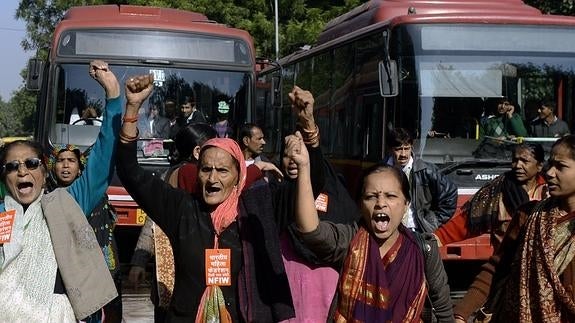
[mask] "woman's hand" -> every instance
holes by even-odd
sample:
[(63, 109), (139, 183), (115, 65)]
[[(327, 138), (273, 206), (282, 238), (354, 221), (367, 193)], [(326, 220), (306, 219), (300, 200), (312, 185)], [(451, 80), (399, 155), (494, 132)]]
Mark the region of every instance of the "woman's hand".
[(295, 85), (293, 89), (288, 95), (289, 99), (291, 103), (292, 107), (297, 115), (299, 124), (304, 131), (312, 132), (316, 130), (315, 123), (313, 114), (314, 104), (314, 98), (311, 92), (302, 89)]
[(117, 98), (120, 94), (120, 89), (119, 84), (115, 75), (111, 71), (107, 63), (102, 60), (95, 60), (90, 62), (89, 69), (89, 75), (97, 81), (104, 89), (106, 93), (107, 98)]
[(255, 161), (254, 164), (256, 166), (263, 172), (267, 171), (272, 172), (272, 173), (280, 182), (283, 178), (283, 174), (279, 168), (274, 164), (272, 163), (259, 160), (260, 161)]
[(154, 87), (154, 78), (152, 74), (147, 75), (141, 75), (132, 77), (126, 81), (126, 97), (128, 106), (138, 107), (139, 108), (142, 104), (149, 96), (152, 92)]
[(285, 156), (289, 158), (298, 166), (298, 170), (301, 170), (306, 167), (309, 167), (309, 155), (306, 147), (303, 141), (301, 133), (297, 130), (294, 135), (290, 135), (285, 138), (286, 143), (284, 152)]
[(126, 143), (135, 141), (138, 139), (139, 135), (136, 123), (138, 119), (138, 112), (143, 103), (149, 96), (153, 90), (154, 86), (154, 80), (153, 75), (141, 75), (139, 76), (135, 76), (126, 81), (125, 90), (126, 100), (127, 98), (126, 110), (123, 119), (123, 123), (121, 131), (119, 135), (121, 142)]
[(286, 140), (285, 156), (291, 159), (298, 166), (298, 173), (296, 183), (295, 206), (295, 221), (298, 229), (302, 232), (310, 232), (316, 229), (319, 224), (319, 219), (315, 204), (310, 174), (309, 161), (309, 157), (307, 149), (304, 143), (300, 132), (298, 131), (293, 135), (288, 136), (284, 139)]

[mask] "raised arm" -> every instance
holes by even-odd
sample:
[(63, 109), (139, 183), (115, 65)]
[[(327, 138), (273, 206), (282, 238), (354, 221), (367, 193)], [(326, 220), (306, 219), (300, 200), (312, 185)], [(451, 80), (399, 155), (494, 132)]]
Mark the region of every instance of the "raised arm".
[(315, 100), (311, 92), (300, 88), (297, 85), (292, 90), (288, 95), (293, 110), (297, 117), (297, 126), (302, 135), (303, 142), (310, 147), (319, 147), (319, 142), (320, 138), (319, 133), (319, 129), (316, 124), (313, 114)]
[(119, 136), (120, 140), (117, 146), (117, 173), (127, 191), (138, 204), (167, 235), (171, 237), (177, 228), (179, 219), (176, 210), (188, 202), (190, 195), (186, 192), (172, 187), (160, 178), (145, 170), (139, 165), (136, 156), (136, 146), (138, 138), (137, 120), (139, 108), (151, 93), (153, 89), (153, 78), (150, 74), (131, 78), (126, 82), (126, 92), (127, 104), (122, 126)]
[(82, 175), (70, 186), (67, 188), (70, 193), (76, 200), (86, 215), (88, 216), (103, 196), (114, 175), (115, 148), (118, 138), (117, 134), (120, 128), (121, 122), (121, 104), (119, 83), (106, 62), (99, 60), (95, 60), (90, 63), (89, 72), (90, 76), (96, 80), (104, 89), (106, 94), (106, 107), (103, 114), (103, 121), (96, 141), (92, 148), (86, 168)]
[(315, 121), (313, 114), (315, 101), (313, 95), (310, 91), (304, 90), (295, 85), (292, 91), (288, 94), (292, 109), (297, 118), (297, 127), (301, 135), (302, 141), (307, 147), (309, 160), (311, 179), (314, 197), (318, 196), (324, 188), (326, 180), (325, 175), (326, 171), (324, 165), (328, 162), (324, 160), (320, 147), (320, 138), (319, 129)]
[(314, 231), (317, 227), (319, 223), (319, 219), (317, 211), (315, 207), (315, 201), (311, 182), (309, 156), (300, 133), (296, 131), (296, 134), (286, 137), (286, 155), (294, 161), (298, 168), (298, 176), (296, 181), (295, 212), (295, 221), (299, 230), (304, 233)]

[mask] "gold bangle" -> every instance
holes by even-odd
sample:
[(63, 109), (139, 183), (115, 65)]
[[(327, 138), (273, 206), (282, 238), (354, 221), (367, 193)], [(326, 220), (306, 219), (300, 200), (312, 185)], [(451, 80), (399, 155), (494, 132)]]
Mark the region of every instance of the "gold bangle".
[(315, 126), (313, 130), (308, 130), (301, 126), (303, 125), (299, 124), (298, 123), (298, 127), (301, 132), (307, 134), (313, 134), (319, 131), (317, 124), (314, 124), (314, 126)]
[(302, 133), (302, 136), (305, 142), (307, 140), (309, 141), (313, 140), (317, 137), (319, 136), (319, 129), (316, 124), (315, 130), (313, 131), (305, 131), (305, 129)]
[(130, 136), (126, 134), (125, 133), (123, 128), (122, 128), (119, 134), (119, 138), (124, 141), (127, 142), (132, 142), (137, 140), (139, 136), (139, 130), (140, 129), (136, 128), (136, 135), (134, 136)]
[(318, 131), (314, 136), (308, 137), (303, 139), (304, 144), (314, 146), (312, 145), (318, 144), (320, 140), (320, 135)]
[(133, 117), (128, 117), (124, 116), (123, 118), (123, 122), (133, 123), (137, 121), (138, 121), (138, 115), (137, 115)]

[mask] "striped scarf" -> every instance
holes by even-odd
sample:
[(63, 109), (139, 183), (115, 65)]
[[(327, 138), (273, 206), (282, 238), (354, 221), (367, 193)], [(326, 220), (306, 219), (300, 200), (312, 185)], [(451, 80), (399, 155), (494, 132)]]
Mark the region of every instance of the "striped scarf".
[(424, 256), (419, 245), (411, 233), (403, 227), (399, 228), (400, 234), (396, 242), (382, 259), (379, 250), (379, 246), (366, 229), (362, 227), (352, 240), (345, 262), (339, 285), (340, 296), (335, 318), (337, 323), (350, 322), (421, 322), (421, 315), (427, 291), (424, 270)]
[(562, 282), (561, 275), (565, 269), (575, 258), (575, 236), (572, 232), (575, 221), (575, 214), (566, 214), (559, 209), (552, 199), (547, 199), (539, 203), (528, 219), (523, 230), (524, 235), (520, 241), (505, 289), (502, 300), (493, 316), (493, 321), (502, 322), (575, 322), (575, 302), (572, 298), (570, 292), (566, 290)]

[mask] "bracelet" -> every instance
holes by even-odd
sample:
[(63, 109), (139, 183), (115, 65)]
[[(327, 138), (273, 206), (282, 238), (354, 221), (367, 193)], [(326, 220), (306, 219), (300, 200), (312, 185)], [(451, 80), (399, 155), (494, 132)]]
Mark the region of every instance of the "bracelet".
[(140, 129), (136, 128), (136, 135), (134, 136), (130, 136), (124, 133), (124, 129), (122, 128), (119, 134), (120, 139), (123, 141), (127, 142), (127, 143), (136, 141), (138, 139), (139, 135), (139, 130)]
[(313, 146), (319, 143), (320, 139), (320, 135), (318, 130), (314, 135), (310, 136), (305, 136), (307, 137), (303, 139), (304, 144), (308, 145)]
[(123, 120), (122, 118), (123, 122), (133, 123), (137, 121), (138, 119), (138, 115), (137, 115), (133, 117), (126, 117), (124, 114)]
[(454, 314), (454, 318), (457, 319), (464, 321), (467, 321), (462, 315), (458, 314)]
[(317, 124), (315, 124), (315, 126), (313, 130), (308, 130), (301, 126), (301, 124), (298, 124), (298, 127), (301, 133), (304, 134), (314, 134), (319, 131)]
[(317, 143), (319, 140), (320, 134), (318, 126), (316, 124), (314, 131), (310, 131), (304, 130), (303, 129), (302, 136), (304, 143), (309, 144)]

